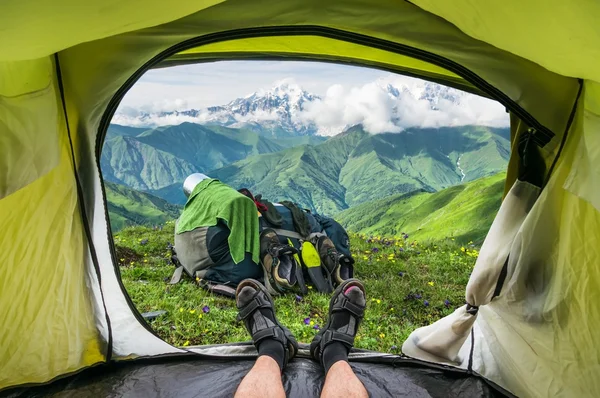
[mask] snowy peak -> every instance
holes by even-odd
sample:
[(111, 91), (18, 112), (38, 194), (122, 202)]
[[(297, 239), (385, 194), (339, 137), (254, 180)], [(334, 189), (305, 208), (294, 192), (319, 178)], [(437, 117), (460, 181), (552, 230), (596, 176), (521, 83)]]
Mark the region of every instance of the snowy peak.
[(223, 105), (199, 109), (155, 113), (133, 112), (129, 110), (118, 111), (112, 123), (132, 126), (151, 127), (189, 122), (201, 124), (214, 124), (236, 128), (249, 128), (262, 134), (275, 137), (310, 135), (337, 135), (350, 126), (361, 124), (369, 133), (399, 132), (410, 127), (436, 128), (444, 126), (473, 125), (482, 125), (494, 127), (507, 127), (508, 119), (502, 106), (490, 100), (437, 84), (416, 79), (399, 76), (389, 76), (358, 87), (348, 87), (337, 84), (328, 88), (322, 97), (306, 91), (291, 79), (280, 80), (268, 89), (261, 89)]

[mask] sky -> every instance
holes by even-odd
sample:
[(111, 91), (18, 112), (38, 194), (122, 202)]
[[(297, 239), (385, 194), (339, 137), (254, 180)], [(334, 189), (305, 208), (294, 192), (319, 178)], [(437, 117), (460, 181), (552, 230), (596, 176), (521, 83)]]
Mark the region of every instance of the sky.
[(359, 86), (391, 74), (382, 71), (366, 68), (315, 62), (279, 61), (223, 61), (150, 70), (138, 81), (126, 95), (120, 106), (155, 111), (167, 111), (189, 109), (199, 109), (209, 106), (225, 104), (237, 98), (242, 97), (262, 89), (269, 89), (275, 82), (286, 79), (292, 79), (306, 91), (323, 96), (331, 85), (340, 84), (347, 86)]
[[(374, 69), (318, 62), (278, 61), (223, 61), (150, 70), (137, 82), (122, 100), (114, 122), (133, 125), (136, 113), (141, 112), (151, 113), (202, 109), (210, 106), (223, 105), (233, 100), (261, 90), (267, 90), (281, 80), (292, 82), (308, 92), (320, 96), (321, 100), (312, 104), (296, 118), (303, 123), (314, 123), (322, 128), (324, 135), (338, 134), (346, 126), (362, 123), (372, 133), (401, 131), (408, 127), (435, 127), (473, 124), (497, 127), (508, 127), (509, 119), (504, 107), (494, 101), (471, 94), (461, 96), (460, 104), (442, 101), (433, 110), (426, 100), (418, 98), (423, 86), (423, 81)], [(390, 83), (397, 87), (405, 87), (413, 94), (397, 99), (390, 98), (381, 82)], [(169, 119), (164, 119), (156, 124), (174, 124)], [(265, 120), (273, 119), (273, 115), (264, 115)], [(119, 113), (125, 117), (118, 118)]]

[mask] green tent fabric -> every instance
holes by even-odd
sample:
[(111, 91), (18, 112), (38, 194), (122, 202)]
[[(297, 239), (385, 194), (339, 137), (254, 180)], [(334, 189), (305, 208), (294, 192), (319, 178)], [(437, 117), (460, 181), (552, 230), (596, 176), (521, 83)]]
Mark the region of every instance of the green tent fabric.
[(243, 195), (227, 185), (215, 179), (205, 179), (194, 188), (187, 201), (177, 224), (176, 233), (178, 234), (189, 231), (199, 227), (208, 227), (217, 225), (219, 220), (223, 220), (230, 228), (230, 233), (228, 241), (233, 261), (237, 264), (243, 260), (246, 252), (251, 253), (254, 262), (259, 265), (259, 222), (255, 204), (251, 199)]
[(600, 188), (600, 70), (597, 64), (600, 51), (600, 3), (592, 0), (475, 1), (317, 0), (206, 0), (144, 1), (6, 0), (0, 5), (0, 276), (0, 389), (31, 383), (42, 383), (105, 362), (197, 353), (231, 357), (237, 348), (175, 348), (154, 335), (132, 307), (119, 279), (112, 243), (99, 160), (106, 128), (124, 93), (150, 68), (183, 63), (233, 59), (302, 59), (370, 66), (423, 78), (484, 94), (501, 102), (510, 111), (513, 148), (523, 134), (532, 133), (540, 156), (546, 163), (543, 188), (516, 181), (522, 167), (515, 149), (509, 164), (507, 188), (502, 210), (487, 237), (465, 295), (471, 305), (409, 336), (402, 350), (414, 358), (462, 369), (491, 381), (520, 396), (600, 396), (600, 298)]

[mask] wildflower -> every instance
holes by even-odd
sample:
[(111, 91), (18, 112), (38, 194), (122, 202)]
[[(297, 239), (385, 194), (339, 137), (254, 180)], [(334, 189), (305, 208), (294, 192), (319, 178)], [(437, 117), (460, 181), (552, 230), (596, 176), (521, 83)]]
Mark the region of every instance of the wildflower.
[(312, 289), (313, 287), (309, 285), (308, 288), (308, 289)]
[(420, 294), (415, 294), (414, 298), (415, 297), (417, 299), (421, 299), (422, 297), (422, 295)]
[(465, 252), (465, 248), (463, 247), (462, 246), (460, 250), (462, 251), (460, 252)]
[(452, 304), (451, 303), (447, 298), (445, 301), (444, 299), (444, 304), (447, 308), (448, 307)]
[(183, 308), (179, 308), (179, 312), (181, 313), (185, 310)]
[(376, 300), (377, 304), (381, 304), (381, 300), (379, 299)]
[(405, 273), (406, 272), (401, 271), (399, 273), (398, 271), (398, 276), (403, 277)]
[(321, 327), (317, 324), (315, 325), (314, 325), (313, 329), (315, 330), (319, 330), (320, 328)]
[(383, 339), (384, 337), (385, 339), (385, 334), (384, 333), (380, 333), (379, 337)]
[(189, 346), (190, 345), (190, 341), (188, 340), (186, 340), (183, 344), (183, 346)]
[(390, 349), (391, 351), (396, 350), (398, 349), (396, 345), (392, 345)]
[(305, 325), (309, 325), (311, 321), (309, 317), (308, 317), (304, 319), (304, 323)]
[(312, 319), (309, 324), (311, 326), (313, 326), (315, 323)]
[(194, 308), (193, 310), (189, 310), (190, 315), (191, 314), (194, 314), (196, 311)]
[(121, 262), (125, 262), (123, 261), (126, 259), (122, 258), (120, 260)]
[(434, 286), (434, 282), (433, 281), (429, 281), (431, 282), (428, 282), (428, 285), (432, 287)]
[(374, 253), (375, 253), (379, 252), (379, 248), (375, 247), (370, 250)]
[(418, 255), (422, 253), (419, 251), (416, 252), (417, 256)]
[(136, 263), (132, 261), (131, 263), (130, 261), (130, 265), (134, 265)]
[(425, 299), (423, 303), (425, 307), (428, 307), (429, 306), (429, 302), (426, 300)]
[(196, 279), (196, 282), (200, 282), (200, 278), (198, 277), (194, 278)]
[(370, 254), (371, 253), (368, 249), (367, 251), (366, 249), (365, 254)]
[(199, 314), (198, 318), (201, 319), (202, 319), (203, 315), (201, 314)]
[(394, 312), (394, 308), (393, 307), (389, 310), (392, 312)]
[(209, 313), (210, 311), (210, 310), (209, 306), (204, 306), (202, 309), (203, 312), (205, 313)]
[(144, 239), (140, 241), (140, 245), (146, 245), (149, 241), (148, 239)]
[(404, 234), (403, 237), (405, 240), (409, 238), (409, 235), (408, 234)]
[(301, 302), (303, 298), (301, 297), (303, 296), (295, 295), (295, 298), (296, 302)]
[(146, 259), (144, 259), (144, 263), (148, 263), (148, 260)]
[(399, 249), (399, 251), (404, 252), (404, 250), (401, 246)]
[(365, 260), (368, 260), (368, 257), (367, 256), (363, 256), (364, 261)]

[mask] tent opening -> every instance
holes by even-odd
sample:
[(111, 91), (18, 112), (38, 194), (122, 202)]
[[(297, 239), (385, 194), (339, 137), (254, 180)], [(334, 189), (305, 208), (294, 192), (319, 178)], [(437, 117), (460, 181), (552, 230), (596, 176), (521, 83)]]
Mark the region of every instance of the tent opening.
[[(502, 105), (488, 98), (434, 82), (374, 68), (332, 62), (246, 59), (199, 63), (191, 61), (192, 49), (162, 63), (162, 67), (148, 71), (123, 98), (107, 130), (100, 161), (104, 180), (113, 239), (121, 281), (136, 309), (159, 337), (175, 346), (188, 347), (248, 340), (243, 324), (235, 322), (236, 310), (234, 301), (213, 288), (215, 284), (236, 287), (226, 279), (239, 277), (240, 273), (222, 269), (217, 272), (189, 275), (176, 284), (169, 283), (175, 270), (172, 256), (183, 256), (178, 231), (188, 199), (183, 189), (186, 177), (199, 172), (230, 187), (233, 193), (243, 188), (271, 203), (292, 202), (309, 215), (335, 219), (349, 235), (349, 253), (354, 260), (354, 276), (364, 281), (369, 295), (367, 315), (355, 347), (396, 354), (412, 330), (450, 314), (464, 303), (464, 291), (481, 244), (502, 200), (510, 151), (509, 117)], [(279, 318), (305, 343), (326, 323), (328, 297), (305, 275), (307, 290), (302, 293), (297, 286), (275, 299)], [(217, 267), (231, 246), (232, 221), (219, 219), (201, 238), (206, 261)], [(247, 276), (264, 277), (260, 263)], [(453, 73), (431, 66), (439, 75)], [(230, 268), (245, 264), (225, 261)]]

